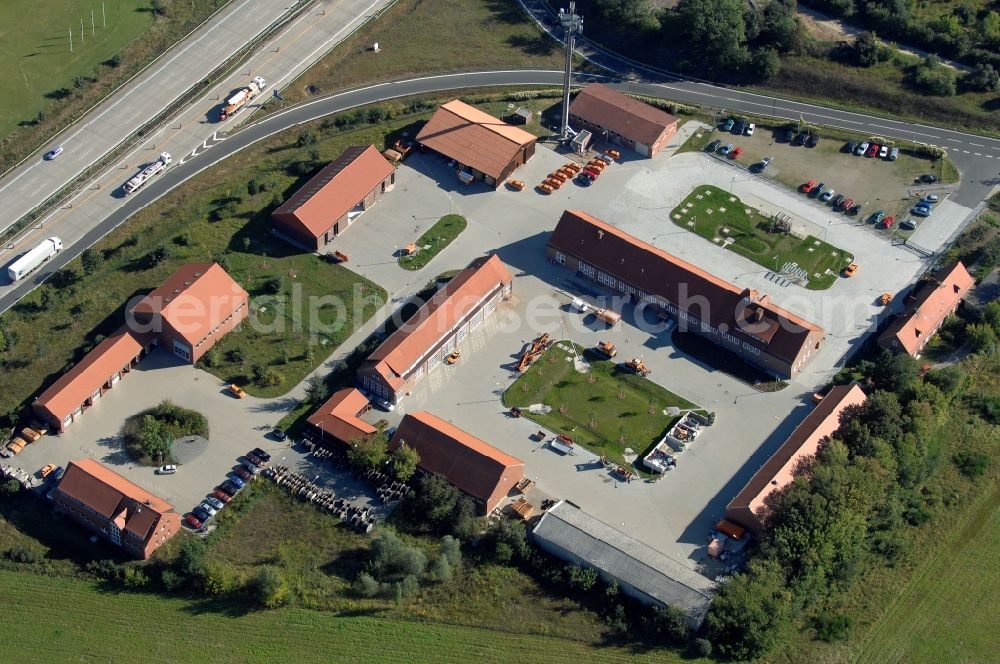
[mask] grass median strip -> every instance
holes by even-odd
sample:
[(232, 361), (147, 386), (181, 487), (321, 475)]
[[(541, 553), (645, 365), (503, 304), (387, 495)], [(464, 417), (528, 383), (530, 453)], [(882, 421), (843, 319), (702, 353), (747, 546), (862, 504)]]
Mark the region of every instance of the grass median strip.
[[(504, 394), (504, 404), (521, 408), (525, 416), (557, 433), (564, 433), (591, 450), (621, 464), (625, 464), (624, 451), (627, 446), (639, 454), (660, 439), (676, 418), (663, 414), (666, 408), (695, 409), (696, 405), (645, 378), (635, 375), (616, 362), (603, 360), (587, 351), (589, 370), (583, 374), (576, 370), (569, 342), (560, 342), (546, 351)], [(528, 413), (528, 406), (541, 403), (552, 408), (548, 414)], [(584, 354), (584, 349), (576, 345), (576, 355)]]
[(842, 269), (851, 263), (853, 255), (811, 236), (801, 238), (792, 234), (789, 229), (781, 230), (781, 220), (769, 218), (743, 203), (738, 197), (712, 185), (700, 185), (669, 214), (673, 223), (699, 235), (719, 246), (739, 254), (770, 270), (792, 279), (813, 290), (823, 290), (833, 285)]
[(416, 240), (413, 246), (414, 252), (406, 255), (406, 249), (401, 250), (401, 254), (398, 260), (400, 266), (406, 270), (415, 271), (425, 267), (441, 251), (447, 247), (467, 226), (467, 221), (464, 217), (454, 214), (444, 216)]

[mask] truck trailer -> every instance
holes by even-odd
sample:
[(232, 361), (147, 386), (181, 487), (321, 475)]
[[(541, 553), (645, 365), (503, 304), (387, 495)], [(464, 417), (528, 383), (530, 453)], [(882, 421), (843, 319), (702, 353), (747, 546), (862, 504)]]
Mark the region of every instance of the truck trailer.
[(51, 237), (45, 240), (9, 265), (8, 270), (8, 276), (12, 282), (16, 282), (31, 272), (57, 253), (63, 249), (63, 242), (57, 237)]
[(239, 89), (238, 91), (228, 98), (219, 113), (219, 121), (225, 121), (258, 95), (266, 87), (266, 80), (262, 77), (258, 76), (253, 78), (249, 85)]
[(147, 166), (140, 172), (127, 181), (123, 186), (123, 190), (126, 195), (133, 193), (140, 188), (149, 180), (167, 168), (172, 161), (171, 154), (164, 152), (159, 155), (158, 160)]

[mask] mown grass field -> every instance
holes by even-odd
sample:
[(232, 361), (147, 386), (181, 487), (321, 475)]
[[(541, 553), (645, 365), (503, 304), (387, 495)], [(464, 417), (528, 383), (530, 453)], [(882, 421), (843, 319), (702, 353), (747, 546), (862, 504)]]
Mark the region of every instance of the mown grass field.
[[(624, 448), (629, 447), (641, 454), (652, 444), (658, 441), (675, 419), (664, 414), (664, 409), (673, 406), (683, 409), (695, 409), (696, 405), (648, 380), (618, 366), (630, 358), (621, 354), (610, 362), (589, 352), (590, 372), (584, 375), (575, 370), (571, 354), (553, 344), (504, 394), (504, 405), (525, 408), (532, 404), (542, 403), (553, 408), (549, 414), (531, 414), (524, 411), (525, 416), (558, 433), (565, 433), (592, 451), (605, 454), (612, 460), (624, 465)], [(584, 353), (583, 347), (577, 347), (577, 353)], [(592, 383), (588, 381), (588, 376), (597, 379)]]
[(784, 271), (786, 265), (793, 263), (808, 273), (808, 288), (818, 290), (829, 288), (836, 280), (840, 271), (854, 259), (851, 254), (811, 236), (801, 239), (786, 233), (769, 233), (766, 229), (772, 221), (742, 202), (738, 197), (712, 185), (702, 185), (690, 193), (670, 214), (671, 222), (745, 257), (774, 272)]
[[(290, 104), (349, 87), (410, 76), (446, 72), (502, 68), (530, 68), (561, 69), (563, 56), (558, 44), (545, 35), (516, 2), (501, 0), (400, 0), (376, 21), (360, 30), (285, 88), (281, 93)], [(378, 54), (370, 50), (376, 41), (380, 47)], [(276, 104), (269, 111), (278, 110)]]
[[(6, 169), (85, 111), (146, 64), (188, 33), (229, 0), (164, 0), (165, 15), (153, 16), (150, 0), (68, 0), (40, 3), (29, 0), (4, 0), (0, 5), (0, 121), (0, 170)], [(103, 64), (116, 56), (120, 57), (120, 65)], [(73, 53), (69, 49), (69, 29), (73, 31)], [(84, 22), (83, 39), (80, 34), (80, 19)], [(103, 27), (102, 3), (107, 27)], [(90, 23), (93, 10), (94, 34)]]
[(6, 602), (17, 609), (17, 628), (4, 631), (4, 656), (22, 662), (84, 661), (99, 660), (120, 663), (162, 661), (181, 663), (271, 661), (322, 662), (383, 662), (395, 659), (413, 662), (493, 662), (534, 661), (542, 655), (546, 661), (577, 662), (599, 658), (605, 661), (681, 662), (681, 658), (663, 652), (645, 653), (583, 641), (523, 633), (518, 614), (499, 604), (490, 608), (498, 618), (506, 617), (505, 624), (491, 630), (414, 618), (406, 620), (376, 617), (362, 611), (337, 615), (300, 609), (257, 611), (242, 607), (238, 601), (217, 601), (207, 598), (165, 598), (150, 594), (108, 591), (90, 582), (0, 571)]

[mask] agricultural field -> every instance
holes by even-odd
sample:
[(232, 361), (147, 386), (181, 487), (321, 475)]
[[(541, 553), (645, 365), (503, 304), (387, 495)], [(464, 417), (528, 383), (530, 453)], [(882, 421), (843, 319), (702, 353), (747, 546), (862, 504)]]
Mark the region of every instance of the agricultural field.
[(702, 185), (686, 197), (671, 213), (671, 220), (676, 224), (749, 259), (772, 271), (788, 273), (793, 264), (807, 273), (808, 288), (818, 290), (829, 288), (837, 279), (841, 270), (852, 262), (853, 255), (811, 236), (801, 239), (785, 232), (769, 232), (773, 222), (758, 211), (745, 205), (738, 197), (711, 185)]
[[(94, 582), (0, 571), (6, 601), (18, 608), (18, 628), (5, 630), (4, 652), (23, 661), (60, 661), (108, 657), (121, 664), (147, 662), (151, 659), (181, 663), (215, 661), (274, 661), (319, 662), (342, 661), (369, 662), (384, 661), (387, 653), (405, 653), (406, 661), (423, 662), (477, 661), (488, 662), (530, 661), (543, 652), (548, 662), (577, 662), (599, 657), (605, 661), (680, 662), (681, 658), (661, 651), (637, 653), (625, 647), (525, 633), (519, 629), (519, 620), (504, 607), (501, 597), (491, 610), (501, 624), (491, 629), (437, 622), (414, 616), (406, 620), (373, 616), (364, 611), (335, 614), (299, 609), (254, 611), (237, 600), (215, 600), (203, 597), (184, 598), (164, 597), (149, 593), (107, 592)], [(504, 595), (505, 588), (497, 587), (497, 595)]]
[[(106, 95), (118, 85), (189, 32), (229, 0), (206, 0), (198, 2), (163, 1), (164, 14), (155, 15), (149, 0), (65, 0), (41, 4), (27, 0), (4, 0), (0, 6), (0, 97), (4, 101), (0, 109), (0, 170), (4, 170)], [(73, 32), (73, 49), (70, 53), (70, 28)], [(80, 32), (81, 18), (83, 22), (82, 40)]]
[[(620, 464), (625, 464), (624, 449), (630, 447), (641, 455), (649, 447), (658, 441), (677, 418), (663, 414), (666, 408), (695, 409), (696, 405), (644, 378), (635, 375), (617, 364), (630, 358), (620, 356), (609, 362), (586, 350), (590, 369), (588, 373), (577, 373), (570, 353), (553, 344), (504, 394), (504, 405), (525, 408), (532, 404), (544, 403), (553, 409), (548, 414), (533, 414), (523, 411), (525, 416), (558, 433), (571, 433), (573, 439), (598, 454), (606, 454), (608, 458)], [(577, 345), (576, 352), (583, 355), (584, 349)]]
[[(562, 67), (563, 57), (559, 45), (548, 37), (517, 4), (498, 0), (400, 0), (378, 20), (364, 27), (281, 91), (288, 103), (293, 104), (315, 96), (354, 86), (418, 75), (469, 70), (504, 68), (531, 68), (558, 69)], [(380, 51), (376, 54), (370, 49), (373, 43), (379, 43)], [(420, 39), (409, 39), (406, 35), (419, 35)], [(280, 105), (272, 105), (271, 112), (279, 109)]]

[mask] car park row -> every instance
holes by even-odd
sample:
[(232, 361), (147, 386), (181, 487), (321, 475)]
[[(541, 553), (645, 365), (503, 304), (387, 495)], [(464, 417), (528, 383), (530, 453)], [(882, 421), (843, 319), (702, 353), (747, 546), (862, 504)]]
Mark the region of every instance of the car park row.
[(239, 465), (233, 468), (232, 475), (219, 485), (185, 516), (185, 522), (194, 529), (199, 530), (213, 517), (229, 503), (232, 499), (248, 482), (253, 481), (271, 459), (271, 455), (258, 447), (246, 453)]

